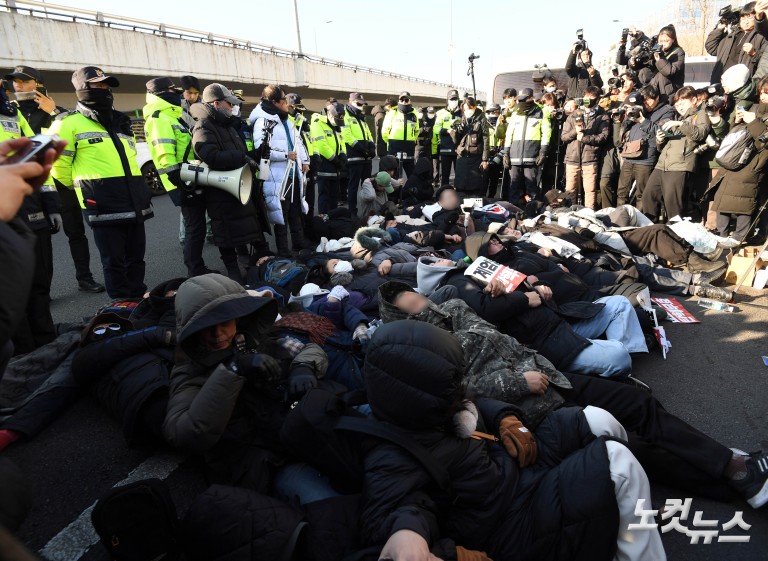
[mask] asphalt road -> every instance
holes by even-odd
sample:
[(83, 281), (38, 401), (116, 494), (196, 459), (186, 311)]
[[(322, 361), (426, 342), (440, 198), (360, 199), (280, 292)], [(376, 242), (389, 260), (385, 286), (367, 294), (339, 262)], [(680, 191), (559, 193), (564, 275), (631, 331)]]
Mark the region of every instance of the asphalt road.
[[(738, 297), (737, 310), (732, 314), (701, 309), (694, 299), (678, 299), (702, 322), (698, 324), (664, 324), (673, 346), (665, 361), (658, 352), (635, 360), (635, 375), (648, 383), (667, 409), (726, 445), (751, 451), (768, 448), (768, 368), (762, 364), (761, 355), (768, 355), (768, 340), (766, 336), (768, 295), (749, 291), (751, 295)], [(40, 550), (87, 509), (101, 495), (148, 459), (157, 458), (158, 451), (127, 449), (118, 424), (108, 417), (90, 397), (85, 397), (33, 440), (13, 445), (4, 453), (24, 469), (35, 489), (36, 504), (18, 535), (32, 550)], [(691, 538), (676, 532), (662, 534), (669, 560), (719, 561), (768, 559), (768, 510), (754, 511), (742, 500), (724, 504), (694, 496), (688, 525), (697, 511), (703, 511), (703, 519), (717, 520), (722, 524), (732, 519), (736, 511), (743, 511), (744, 522), (751, 525), (748, 543), (689, 544)], [(178, 212), (166, 197), (155, 198), (155, 218), (147, 222), (147, 286), (185, 273), (178, 241)], [(103, 294), (92, 295), (78, 292), (71, 260), (63, 233), (54, 237), (55, 270), (52, 310), (56, 322), (69, 322), (94, 313), (108, 298)], [(184, 461), (167, 479), (180, 512), (184, 512), (194, 496), (206, 486), (194, 461)], [(83, 541), (72, 538), (81, 526), (76, 525), (63, 535), (74, 540), (70, 545), (54, 542), (47, 551), (57, 551), (56, 555), (46, 554), (49, 561), (106, 560), (107, 556), (98, 544), (81, 557), (77, 556)], [(667, 498), (685, 499), (686, 493), (656, 485), (653, 490), (654, 506), (662, 505)], [(216, 249), (207, 244), (204, 255), (209, 266), (221, 268)], [(92, 271), (100, 281), (101, 271), (95, 247), (92, 243)]]

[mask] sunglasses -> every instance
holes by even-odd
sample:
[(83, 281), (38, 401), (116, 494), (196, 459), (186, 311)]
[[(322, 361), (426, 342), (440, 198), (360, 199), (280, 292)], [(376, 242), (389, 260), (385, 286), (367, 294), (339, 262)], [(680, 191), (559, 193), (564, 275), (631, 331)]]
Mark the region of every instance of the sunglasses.
[(105, 334), (109, 331), (115, 332), (121, 330), (121, 326), (116, 323), (112, 323), (105, 325), (100, 325), (93, 328), (92, 332), (96, 335), (100, 335), (100, 336)]
[(401, 97), (400, 96), (399, 101), (405, 102), (409, 102), (410, 100), (410, 98), (406, 97)]

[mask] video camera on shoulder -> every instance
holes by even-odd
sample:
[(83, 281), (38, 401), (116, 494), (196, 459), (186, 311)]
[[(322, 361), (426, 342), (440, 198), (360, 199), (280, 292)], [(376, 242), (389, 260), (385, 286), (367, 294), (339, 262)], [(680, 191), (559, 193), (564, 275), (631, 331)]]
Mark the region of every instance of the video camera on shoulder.
[(705, 107), (705, 112), (710, 116), (714, 115), (722, 110), (726, 107), (727, 103), (727, 98), (722, 95), (712, 95), (707, 101)]
[(727, 5), (720, 9), (718, 13), (719, 19), (719, 23), (723, 24), (730, 27), (734, 27), (739, 25), (741, 13), (741, 10), (730, 5)]

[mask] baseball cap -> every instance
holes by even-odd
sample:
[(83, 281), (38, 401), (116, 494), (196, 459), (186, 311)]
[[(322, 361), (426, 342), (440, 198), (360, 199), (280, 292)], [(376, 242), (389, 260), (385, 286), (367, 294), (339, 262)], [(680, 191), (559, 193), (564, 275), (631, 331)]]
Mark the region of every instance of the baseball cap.
[(434, 114), (436, 111), (434, 106), (429, 106), (426, 108), (426, 112), (429, 114)]
[(305, 109), (302, 98), (299, 94), (295, 93), (286, 93), (286, 99), (289, 106), (293, 106), (299, 109)]
[(86, 88), (88, 83), (104, 82), (111, 87), (118, 87), (120, 83), (118, 79), (105, 73), (102, 69), (94, 66), (86, 66), (74, 72), (71, 80), (76, 90), (81, 90)]
[(42, 82), (42, 76), (39, 71), (31, 67), (22, 65), (19, 65), (14, 68), (12, 72), (4, 76), (4, 79), (9, 80), (19, 79), (24, 81), (33, 79), (38, 82)]
[(363, 94), (356, 92), (354, 92), (349, 94), (349, 102), (359, 101), (363, 103), (363, 105), (368, 105), (368, 104), (365, 100)]
[(394, 192), (394, 189), (391, 185), (392, 179), (390, 175), (385, 171), (381, 171), (376, 174), (375, 179), (376, 182), (379, 186), (384, 187), (386, 193), (390, 194)]
[(181, 87), (175, 85), (170, 77), (157, 77), (159, 78), (154, 78), (146, 82), (146, 86), (147, 92), (153, 94), (171, 90), (177, 92), (184, 91)]
[(487, 114), (488, 113), (496, 111), (501, 111), (501, 108), (499, 104), (492, 104), (494, 105), (490, 105), (486, 110)]
[(523, 89), (522, 89), (517, 97), (518, 102), (519, 101), (524, 101), (530, 97), (531, 97), (535, 94), (531, 88), (525, 88)]
[(458, 90), (454, 89), (450, 89), (447, 94), (447, 98), (448, 100), (459, 99), (459, 94)]
[(237, 105), (242, 102), (225, 86), (219, 83), (212, 83), (205, 87), (203, 91), (202, 98), (204, 103), (211, 103), (215, 101), (226, 101), (233, 105)]
[(411, 96), (410, 93), (407, 91), (403, 91), (399, 94), (399, 98), (397, 99), (408, 98), (409, 101)]

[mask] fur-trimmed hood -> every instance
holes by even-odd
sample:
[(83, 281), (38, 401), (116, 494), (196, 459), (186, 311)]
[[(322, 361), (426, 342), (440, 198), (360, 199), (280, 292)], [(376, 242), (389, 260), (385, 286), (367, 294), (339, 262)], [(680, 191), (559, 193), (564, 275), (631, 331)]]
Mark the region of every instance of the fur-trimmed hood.
[(354, 242), (350, 249), (351, 257), (362, 259), (368, 262), (371, 260), (373, 254), (381, 248), (382, 242), (389, 244), (393, 241), (390, 234), (381, 228), (373, 227), (364, 227), (357, 230), (354, 236)]

